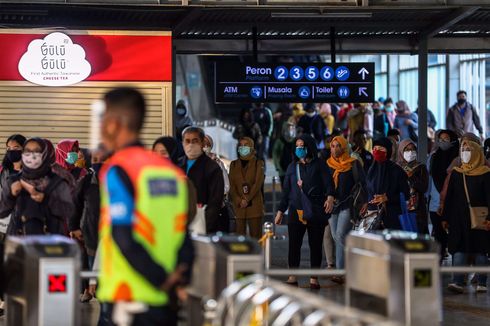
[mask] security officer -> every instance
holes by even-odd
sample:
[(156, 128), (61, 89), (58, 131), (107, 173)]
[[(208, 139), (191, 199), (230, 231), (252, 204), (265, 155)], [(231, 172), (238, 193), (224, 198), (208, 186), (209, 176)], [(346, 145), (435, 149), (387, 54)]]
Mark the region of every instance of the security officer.
[(104, 303), (100, 324), (127, 324), (128, 317), (131, 325), (177, 325), (177, 312), (171, 303), (175, 287), (183, 282), (192, 262), (193, 255), (192, 246), (186, 232), (188, 208), (187, 186), (185, 175), (169, 161), (163, 159), (144, 149), (139, 140), (139, 135), (143, 125), (145, 113), (145, 102), (143, 96), (136, 90), (129, 88), (120, 88), (108, 92), (104, 98), (106, 109), (102, 119), (101, 134), (103, 143), (108, 150), (114, 153), (101, 170), (101, 220), (99, 228), (100, 239), (100, 269), (98, 299)]

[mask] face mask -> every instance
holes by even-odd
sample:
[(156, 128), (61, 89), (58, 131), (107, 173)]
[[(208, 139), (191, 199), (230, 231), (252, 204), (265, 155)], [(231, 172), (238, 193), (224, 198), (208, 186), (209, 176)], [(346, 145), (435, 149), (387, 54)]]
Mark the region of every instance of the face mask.
[(304, 147), (296, 147), (295, 151), (295, 155), (300, 159), (304, 159), (306, 157), (307, 153), (307, 149)]
[(238, 152), (241, 157), (245, 157), (249, 155), (251, 152), (251, 148), (248, 146), (241, 146), (238, 148)]
[(417, 156), (417, 152), (415, 151), (405, 151), (403, 154), (404, 160), (409, 163), (415, 160)]
[(177, 108), (176, 113), (177, 111), (177, 115), (181, 116), (185, 116), (187, 111), (185, 108)]
[(452, 143), (450, 142), (445, 141), (441, 141), (439, 144), (439, 148), (441, 148), (441, 150), (446, 151), (452, 147)]
[(34, 170), (38, 169), (42, 164), (42, 154), (40, 153), (23, 153), (22, 156), (22, 163), (28, 168)]
[(203, 152), (208, 155), (211, 153), (211, 148), (209, 147), (203, 147)]
[(7, 159), (11, 162), (13, 163), (21, 161), (22, 157), (22, 150), (11, 150), (7, 151)]
[(386, 106), (385, 109), (386, 112), (393, 112), (393, 107), (391, 106)]
[(69, 152), (67, 155), (67, 156), (66, 160), (65, 160), (68, 164), (73, 165), (78, 161), (78, 153), (76, 152)]
[(188, 159), (193, 160), (197, 159), (198, 157), (202, 155), (203, 151), (200, 145), (198, 144), (186, 144), (184, 148), (185, 153)]
[(466, 99), (458, 99), (458, 101), (457, 101), (459, 105), (462, 105), (466, 103)]
[(314, 112), (307, 112), (306, 115), (311, 118), (312, 117), (314, 117), (316, 113), (317, 112), (312, 111)]
[(376, 162), (381, 163), (385, 162), (387, 159), (387, 152), (385, 151), (383, 151), (375, 149), (373, 151), (373, 157)]
[(462, 163), (466, 164), (470, 162), (471, 158), (471, 151), (462, 151), (461, 154), (461, 159)]

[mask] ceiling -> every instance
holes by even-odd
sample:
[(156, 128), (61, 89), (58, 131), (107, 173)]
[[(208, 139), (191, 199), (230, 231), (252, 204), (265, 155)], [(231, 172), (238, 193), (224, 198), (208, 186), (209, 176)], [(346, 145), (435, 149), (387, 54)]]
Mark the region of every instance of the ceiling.
[[(402, 1), (395, 5), (385, 5), (391, 1), (342, 0), (336, 1), (298, 1), (289, 3), (285, 0), (264, 2), (250, 1), (236, 1), (231, 3), (226, 1), (190, 1), (190, 5), (184, 5), (179, 1), (172, 2), (121, 0), (111, 2), (119, 4), (108, 5), (101, 1), (84, 0), (82, 5), (71, 1), (3, 1), (0, 5), (0, 27), (7, 28), (113, 29), (140, 30), (172, 30), (177, 46), (184, 52), (206, 48), (212, 51), (248, 51), (255, 34), (259, 51), (278, 45), (277, 52), (284, 50), (293, 50), (292, 45), (304, 47), (305, 51), (328, 50), (330, 35), (333, 30), (340, 50), (348, 51), (375, 50), (377, 45), (384, 51), (415, 51), (420, 40), (429, 39), (429, 51), (461, 51), (467, 48), (476, 51), (484, 51), (490, 48), (490, 1), (458, 1), (466, 5), (455, 5), (456, 1), (430, 1), (433, 5), (417, 5), (423, 1), (405, 1), (408, 5), (401, 5)], [(335, 3), (340, 5), (322, 5)]]

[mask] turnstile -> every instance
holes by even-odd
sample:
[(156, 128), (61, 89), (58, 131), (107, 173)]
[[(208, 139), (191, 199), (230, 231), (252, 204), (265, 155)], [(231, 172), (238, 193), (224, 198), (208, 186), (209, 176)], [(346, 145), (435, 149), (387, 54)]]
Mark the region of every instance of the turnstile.
[(201, 325), (203, 320), (203, 301), (210, 299), (217, 300), (223, 290), (233, 282), (246, 276), (262, 272), (263, 268), (263, 259), (261, 251), (256, 240), (240, 236), (221, 235), (209, 236), (192, 236), (196, 254), (193, 270), (192, 283), (188, 291), (189, 295), (189, 325)]
[(6, 325), (11, 326), (67, 326), (76, 325), (79, 320), (77, 307), (80, 284), (80, 252), (77, 244), (68, 238), (60, 236), (30, 236), (26, 237), (7, 237), (5, 249), (5, 276), (7, 281), (5, 301), (6, 307)]
[(440, 285), (438, 249), (436, 243), (427, 236), (399, 231), (385, 231), (372, 233), (351, 232), (346, 241), (346, 291), (347, 305), (353, 307), (377, 313), (407, 325), (437, 325), (442, 319), (441, 289)]

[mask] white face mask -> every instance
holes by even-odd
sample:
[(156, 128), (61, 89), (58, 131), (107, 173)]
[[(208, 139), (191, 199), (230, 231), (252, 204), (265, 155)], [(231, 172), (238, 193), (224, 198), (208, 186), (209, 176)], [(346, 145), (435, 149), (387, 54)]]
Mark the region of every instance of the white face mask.
[(413, 161), (417, 158), (417, 152), (415, 151), (405, 151), (403, 154), (404, 160), (409, 163)]
[(461, 151), (461, 159), (462, 163), (466, 164), (470, 162), (471, 158), (471, 151)]
[(39, 168), (42, 164), (42, 153), (23, 153), (22, 156), (22, 161), (23, 165), (30, 169), (34, 170)]
[(184, 150), (186, 155), (188, 159), (193, 160), (194, 160), (201, 156), (203, 152), (202, 147), (198, 144), (187, 144), (184, 146)]
[(203, 147), (203, 152), (208, 155), (211, 153), (211, 147)]
[(313, 118), (316, 114), (316, 112), (315, 111), (311, 112), (307, 112), (306, 115), (311, 118), (312, 116)]

